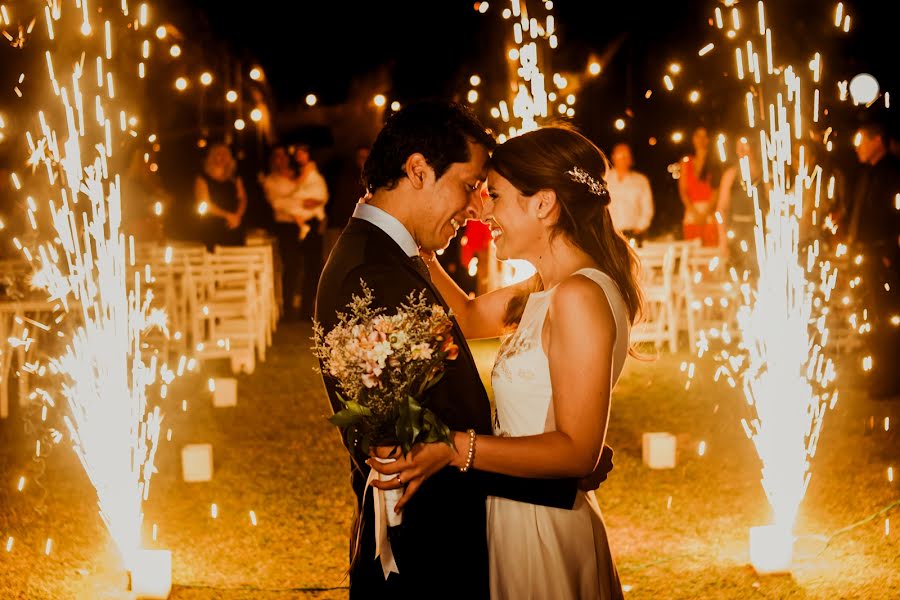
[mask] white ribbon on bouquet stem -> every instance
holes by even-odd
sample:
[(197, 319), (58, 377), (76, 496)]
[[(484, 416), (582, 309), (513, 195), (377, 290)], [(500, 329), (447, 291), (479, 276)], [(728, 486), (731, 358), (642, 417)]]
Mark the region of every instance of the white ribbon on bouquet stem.
[[(385, 579), (388, 579), (391, 572), (400, 574), (387, 533), (388, 524), (395, 526), (400, 524), (403, 516), (392, 512), (402, 494), (402, 490), (382, 490), (373, 488), (373, 497), (375, 524), (375, 558), (380, 558)], [(380, 478), (380, 474), (374, 469), (370, 469), (365, 488), (362, 503), (364, 507), (366, 497), (373, 481)], [(384, 463), (393, 462), (397, 459), (383, 459), (375, 457), (375, 460)], [(391, 499), (385, 498), (386, 494), (391, 494), (397, 497)], [(388, 477), (388, 481), (394, 477)]]

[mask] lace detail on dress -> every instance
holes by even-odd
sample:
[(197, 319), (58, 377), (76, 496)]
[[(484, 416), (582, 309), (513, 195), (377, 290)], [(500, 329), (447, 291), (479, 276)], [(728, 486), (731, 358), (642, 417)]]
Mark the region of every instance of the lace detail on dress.
[(493, 376), (501, 376), (508, 381), (513, 381), (513, 375), (509, 367), (509, 360), (518, 355), (530, 351), (534, 346), (534, 340), (529, 331), (520, 329), (508, 336), (502, 343), (498, 351), (493, 370)]
[[(534, 340), (527, 329), (519, 327), (515, 332), (507, 336), (503, 341), (498, 351), (492, 371), (492, 381), (496, 380), (498, 377), (509, 383), (515, 381), (511, 366), (512, 359), (534, 348)], [(502, 429), (498, 412), (496, 405), (493, 409), (493, 427), (495, 435), (505, 436), (510, 434)], [(523, 380), (534, 379), (534, 373), (518, 368), (514, 374)]]

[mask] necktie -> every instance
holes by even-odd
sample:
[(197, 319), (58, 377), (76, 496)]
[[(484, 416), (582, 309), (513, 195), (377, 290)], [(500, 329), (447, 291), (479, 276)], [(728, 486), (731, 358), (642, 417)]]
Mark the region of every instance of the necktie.
[(418, 255), (410, 257), (410, 258), (415, 268), (426, 280), (431, 281), (430, 273), (427, 265), (422, 257)]

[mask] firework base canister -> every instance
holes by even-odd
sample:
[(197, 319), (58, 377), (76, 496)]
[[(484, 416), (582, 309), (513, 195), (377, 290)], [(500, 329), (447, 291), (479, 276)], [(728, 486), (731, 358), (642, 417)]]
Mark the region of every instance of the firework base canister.
[(133, 593), (136, 599), (157, 600), (164, 600), (169, 597), (172, 585), (172, 556), (169, 550), (143, 550), (136, 551), (133, 569), (129, 573), (129, 591)]
[(789, 573), (791, 568), (793, 556), (793, 536), (790, 529), (775, 525), (751, 527), (749, 531), (750, 551), (750, 563), (758, 574), (770, 574)]

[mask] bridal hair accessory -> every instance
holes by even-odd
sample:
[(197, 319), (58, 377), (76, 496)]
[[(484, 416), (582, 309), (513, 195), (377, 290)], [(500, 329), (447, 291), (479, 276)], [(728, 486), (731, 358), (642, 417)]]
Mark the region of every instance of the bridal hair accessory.
[(602, 197), (608, 196), (608, 191), (606, 185), (601, 181), (599, 181), (577, 166), (575, 166), (566, 172), (572, 180), (583, 184), (587, 186), (592, 194)]

